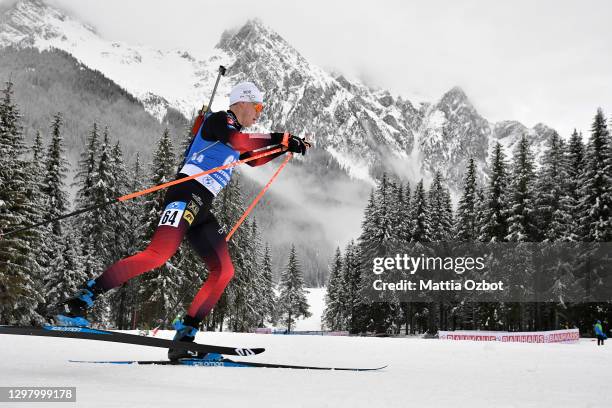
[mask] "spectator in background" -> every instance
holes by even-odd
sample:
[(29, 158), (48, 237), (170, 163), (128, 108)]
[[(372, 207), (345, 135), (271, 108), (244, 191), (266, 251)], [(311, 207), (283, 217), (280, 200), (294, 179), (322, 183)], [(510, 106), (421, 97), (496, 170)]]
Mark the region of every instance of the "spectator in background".
[(600, 320), (598, 320), (594, 326), (595, 336), (596, 334), (597, 340), (597, 345), (604, 345), (604, 340), (608, 338), (607, 337), (603, 330), (603, 328)]

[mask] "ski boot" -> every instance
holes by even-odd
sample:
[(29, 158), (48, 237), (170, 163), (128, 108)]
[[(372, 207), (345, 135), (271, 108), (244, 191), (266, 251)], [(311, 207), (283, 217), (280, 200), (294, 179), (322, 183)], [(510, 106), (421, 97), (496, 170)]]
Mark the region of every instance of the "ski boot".
[[(200, 322), (194, 318), (188, 315), (187, 315), (181, 320), (177, 320), (172, 324), (177, 331), (172, 341), (189, 342), (194, 342), (198, 330), (197, 328)], [(176, 361), (180, 359), (187, 358), (191, 359), (196, 358), (205, 358), (205, 353), (204, 355), (200, 353), (187, 350), (176, 349), (170, 348), (168, 351), (168, 359), (172, 361)]]
[(85, 287), (77, 291), (75, 295), (58, 304), (58, 309), (53, 317), (55, 321), (58, 325), (67, 326), (90, 327), (90, 323), (87, 319), (87, 312), (93, 307), (96, 296), (102, 292), (100, 289), (95, 286), (95, 280), (89, 280)]

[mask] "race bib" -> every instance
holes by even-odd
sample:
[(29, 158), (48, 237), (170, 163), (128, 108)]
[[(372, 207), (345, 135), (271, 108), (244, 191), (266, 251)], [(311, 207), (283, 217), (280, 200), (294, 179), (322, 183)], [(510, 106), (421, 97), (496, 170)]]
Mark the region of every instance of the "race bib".
[(165, 226), (178, 227), (186, 207), (186, 203), (177, 201), (171, 203), (166, 206), (159, 222), (158, 226)]

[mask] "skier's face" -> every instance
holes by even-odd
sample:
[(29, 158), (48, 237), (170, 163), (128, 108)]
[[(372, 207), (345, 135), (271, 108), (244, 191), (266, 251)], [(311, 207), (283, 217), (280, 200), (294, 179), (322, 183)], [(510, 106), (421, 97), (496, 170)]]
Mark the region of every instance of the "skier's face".
[(262, 110), (263, 110), (263, 104), (261, 103), (242, 102), (236, 105), (239, 105), (239, 109), (235, 109), (235, 113), (240, 124), (245, 127), (250, 127), (258, 120)]

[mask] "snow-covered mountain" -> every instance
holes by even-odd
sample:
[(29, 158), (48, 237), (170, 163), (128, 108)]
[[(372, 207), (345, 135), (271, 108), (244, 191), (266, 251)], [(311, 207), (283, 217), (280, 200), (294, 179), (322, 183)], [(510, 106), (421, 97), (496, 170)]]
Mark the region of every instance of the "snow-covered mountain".
[(226, 31), (215, 48), (206, 54), (183, 50), (158, 50), (154, 48), (107, 41), (97, 34), (94, 28), (39, 0), (21, 0), (5, 13), (0, 21), (0, 46), (36, 47), (42, 49), (53, 47), (65, 50), (91, 68), (98, 70), (141, 100), (148, 111), (161, 121), (168, 107), (175, 107), (188, 118), (208, 99), (220, 64), (228, 66), (228, 78), (222, 81), (212, 109), (225, 109), (230, 86), (240, 80), (253, 80), (266, 91), (266, 107), (259, 128), (273, 130), (288, 130), (294, 133), (312, 135), (318, 147), (332, 156), (351, 177), (371, 183), (384, 171), (393, 171), (413, 181), (422, 177), (428, 178), (434, 170), (441, 170), (452, 187), (459, 188), (468, 157), (473, 156), (482, 168), (491, 145), (498, 140), (510, 149), (524, 133), (534, 142), (537, 157), (545, 139), (553, 130), (542, 125), (529, 129), (517, 122), (490, 123), (478, 113), (461, 88), (452, 88), (435, 103), (416, 106), (406, 99), (393, 97), (388, 91), (371, 89), (359, 82), (329, 73), (309, 62), (279, 35), (259, 21), (251, 20), (239, 29)]
[(160, 50), (144, 46), (131, 46), (125, 43), (108, 41), (99, 36), (94, 28), (75, 19), (60, 10), (47, 5), (39, 0), (21, 0), (5, 13), (0, 22), (0, 46), (36, 47), (43, 50), (52, 47), (64, 50), (91, 68), (100, 71), (143, 102), (149, 112), (161, 120), (166, 112), (166, 107), (173, 106), (188, 117), (201, 106), (203, 101), (208, 98), (216, 77), (216, 71), (219, 64), (228, 64), (229, 60), (220, 49), (216, 49), (205, 57), (197, 57), (184, 50)]

